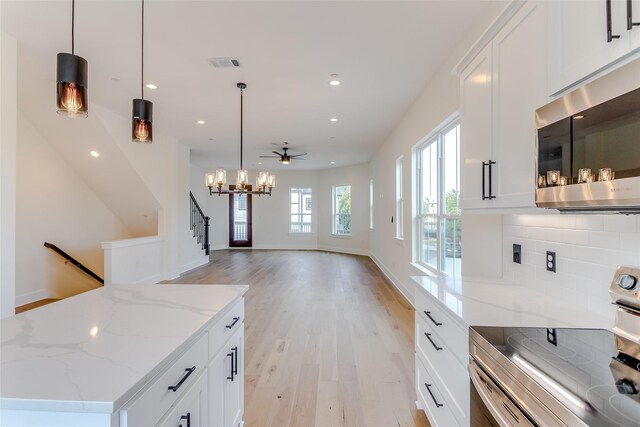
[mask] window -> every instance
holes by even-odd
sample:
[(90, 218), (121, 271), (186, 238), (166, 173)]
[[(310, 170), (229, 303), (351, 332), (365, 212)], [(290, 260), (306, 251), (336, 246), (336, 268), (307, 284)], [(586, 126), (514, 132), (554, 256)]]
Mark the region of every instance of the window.
[(333, 234), (336, 235), (351, 236), (351, 185), (346, 185), (344, 186), (333, 186)]
[(290, 188), (290, 226), (289, 233), (312, 233), (312, 192), (311, 188)]
[(403, 158), (401, 155), (396, 161), (396, 238), (403, 239), (403, 223), (404, 213), (403, 190)]
[(459, 125), (456, 118), (453, 122), (448, 122), (440, 128), (422, 144), (417, 148), (417, 195), (418, 199), (417, 250), (419, 263), (450, 276), (459, 277), (461, 273), (461, 232), (459, 184), (460, 180), (459, 157)]
[(373, 222), (374, 208), (374, 195), (373, 180), (371, 179), (369, 184), (369, 228), (372, 229), (374, 228)]

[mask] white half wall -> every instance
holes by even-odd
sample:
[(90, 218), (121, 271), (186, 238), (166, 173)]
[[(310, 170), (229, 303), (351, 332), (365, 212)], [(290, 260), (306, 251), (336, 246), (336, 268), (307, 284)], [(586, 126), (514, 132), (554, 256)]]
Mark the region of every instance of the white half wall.
[(13, 315), (15, 311), (16, 279), (15, 261), (16, 225), (16, 167), (17, 133), (17, 43), (15, 39), (3, 33), (0, 33), (0, 142), (0, 318)]
[(163, 240), (157, 236), (146, 237), (114, 241), (102, 242), (101, 246), (104, 251), (105, 277), (105, 286), (116, 284), (155, 284), (162, 280), (163, 246)]
[[(131, 232), (94, 192), (66, 161), (33, 126), (20, 111), (18, 117), (17, 178), (16, 271), (16, 292), (17, 306), (45, 298), (62, 298), (96, 288), (99, 284), (53, 251), (44, 247), (43, 242), (53, 243), (102, 277), (104, 273), (104, 264), (100, 241), (133, 237)], [(88, 162), (101, 160), (87, 156)]]

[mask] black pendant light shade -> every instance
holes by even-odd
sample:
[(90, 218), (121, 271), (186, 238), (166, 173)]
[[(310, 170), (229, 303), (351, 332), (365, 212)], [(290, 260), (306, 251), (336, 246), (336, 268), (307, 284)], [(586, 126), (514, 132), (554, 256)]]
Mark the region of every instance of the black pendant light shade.
[(72, 40), (71, 49), (72, 53), (58, 53), (57, 58), (57, 113), (71, 117), (88, 117), (88, 98), (87, 94), (88, 80), (88, 64), (86, 60), (79, 56), (75, 55), (75, 39), (74, 35), (75, 19), (75, 0), (72, 0)]
[(143, 99), (134, 99), (132, 107), (132, 139), (134, 142), (147, 143), (152, 143), (153, 102)]

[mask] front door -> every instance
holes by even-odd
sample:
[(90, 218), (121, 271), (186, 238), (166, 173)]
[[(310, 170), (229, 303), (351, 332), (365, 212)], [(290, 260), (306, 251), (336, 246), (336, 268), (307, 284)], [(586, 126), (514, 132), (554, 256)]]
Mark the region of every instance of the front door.
[[(242, 193), (242, 194), (233, 193), (229, 195), (229, 247), (252, 247), (252, 198), (251, 194)], [(251, 192), (251, 186), (246, 186), (247, 190)], [(232, 190), (236, 187), (231, 184), (230, 189)]]

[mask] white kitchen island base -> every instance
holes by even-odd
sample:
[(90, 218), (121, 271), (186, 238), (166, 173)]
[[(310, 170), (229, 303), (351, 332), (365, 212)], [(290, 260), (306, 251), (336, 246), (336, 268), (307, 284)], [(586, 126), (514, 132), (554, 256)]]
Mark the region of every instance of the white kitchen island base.
[(34, 310), (2, 320), (0, 412), (0, 426), (40, 426), (125, 427), (150, 426), (237, 427), (242, 425), (244, 385), (243, 353), (244, 343), (244, 295), (249, 286), (203, 285), (119, 285), (98, 289)]

